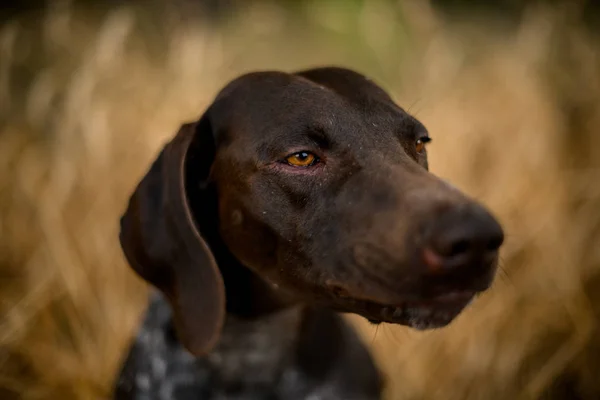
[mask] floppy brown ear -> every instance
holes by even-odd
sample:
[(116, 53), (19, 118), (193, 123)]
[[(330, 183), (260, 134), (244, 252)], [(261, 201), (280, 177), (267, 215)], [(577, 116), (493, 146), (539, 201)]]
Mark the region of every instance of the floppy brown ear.
[[(197, 135), (212, 137), (211, 133), (202, 121), (197, 124), (185, 124), (172, 141), (167, 144), (137, 187), (121, 220), (120, 243), (127, 260), (133, 269), (144, 279), (162, 291), (168, 299), (173, 311), (175, 327), (180, 341), (195, 356), (206, 355), (216, 343), (221, 331), (225, 315), (225, 289), (222, 277), (210, 248), (200, 234), (191, 211), (186, 187), (185, 164), (191, 144)], [(202, 146), (208, 154), (203, 154), (207, 170), (202, 172), (206, 180), (214, 155), (214, 146)], [(193, 151), (201, 151), (196, 144)]]

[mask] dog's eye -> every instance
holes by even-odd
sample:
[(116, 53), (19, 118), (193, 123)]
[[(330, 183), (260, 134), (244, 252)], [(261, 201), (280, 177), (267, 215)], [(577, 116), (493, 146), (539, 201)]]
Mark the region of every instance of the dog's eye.
[(318, 162), (318, 158), (313, 154), (305, 151), (301, 151), (288, 156), (285, 160), (289, 165), (297, 167), (310, 167)]
[(426, 143), (428, 143), (432, 140), (431, 139), (430, 137), (422, 137), (417, 140), (415, 144), (415, 149), (417, 153), (421, 154), (424, 152)]

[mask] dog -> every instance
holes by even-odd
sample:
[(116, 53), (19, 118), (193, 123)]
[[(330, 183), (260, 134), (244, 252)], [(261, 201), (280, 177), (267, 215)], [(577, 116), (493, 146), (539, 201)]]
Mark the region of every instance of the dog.
[(401, 324), (421, 330), (446, 327), (473, 299), (492, 284), (504, 235), (501, 225), (485, 207), (428, 171), (426, 144), (431, 140), (425, 126), (395, 103), (384, 89), (362, 74), (339, 67), (323, 67), (292, 73), (265, 71), (245, 74), (226, 85), (197, 122), (185, 124), (162, 151), (136, 188), (121, 219), (120, 244), (132, 269), (155, 289), (140, 330), (119, 373), (113, 397), (118, 400), (275, 399), (320, 399), (369, 400), (381, 398), (384, 381), (362, 340), (340, 314), (359, 314), (373, 323)]

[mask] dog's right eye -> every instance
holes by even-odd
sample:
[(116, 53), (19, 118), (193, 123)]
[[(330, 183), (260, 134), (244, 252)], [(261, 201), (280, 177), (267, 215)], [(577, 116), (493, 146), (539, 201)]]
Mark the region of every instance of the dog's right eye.
[(290, 165), (296, 167), (309, 167), (314, 165), (319, 162), (318, 157), (312, 153), (306, 151), (302, 151), (292, 154), (285, 158), (285, 162)]

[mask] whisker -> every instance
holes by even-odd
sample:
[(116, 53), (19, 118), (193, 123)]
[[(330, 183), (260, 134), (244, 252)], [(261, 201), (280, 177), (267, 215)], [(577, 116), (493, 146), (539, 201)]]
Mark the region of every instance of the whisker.
[[(418, 104), (421, 99), (417, 98), (407, 107), (406, 112), (410, 114), (411, 114), (412, 108), (416, 105)], [(416, 115), (412, 115), (415, 117), (416, 117)]]
[(375, 331), (371, 342), (371, 346), (373, 346), (375, 342), (375, 340), (377, 336), (378, 331), (381, 324), (378, 324), (375, 329)]
[(395, 329), (387, 324), (386, 323), (386, 327), (384, 329), (384, 334), (386, 337), (391, 338), (392, 342), (399, 345), (402, 343), (401, 339), (397, 336), (396, 332), (394, 332)]
[(510, 275), (506, 269), (506, 264), (504, 259), (500, 256), (499, 255), (498, 262), (498, 275), (502, 281), (503, 282), (509, 284), (509, 285), (515, 287), (514, 283), (511, 278)]

